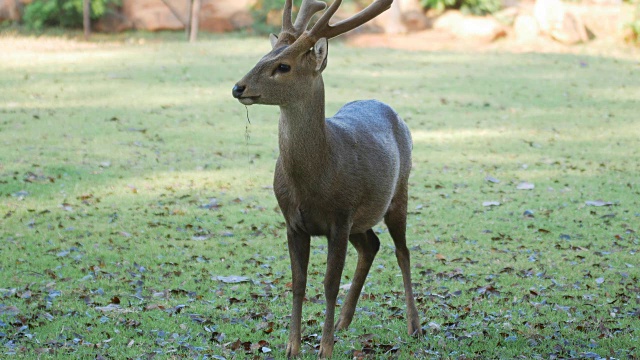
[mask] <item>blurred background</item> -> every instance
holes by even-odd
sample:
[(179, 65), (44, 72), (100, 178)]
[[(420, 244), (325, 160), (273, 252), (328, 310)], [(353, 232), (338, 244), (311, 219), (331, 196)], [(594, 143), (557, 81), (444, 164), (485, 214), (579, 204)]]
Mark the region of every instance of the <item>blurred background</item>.
[[(350, 34), (348, 40), (354, 46), (379, 46), (421, 50), (506, 46), (525, 51), (550, 49), (556, 51), (577, 44), (606, 45), (610, 47), (637, 45), (640, 40), (640, 0), (577, 0), (571, 1), (549, 0), (396, 0), (389, 11), (375, 21)], [(120, 33), (130, 31), (184, 31), (187, 40), (196, 41), (199, 31), (215, 33), (236, 32), (259, 35), (278, 31), (284, 0), (0, 0), (0, 30), (37, 33), (53, 29), (84, 29), (84, 37), (97, 33)], [(368, 5), (372, 0), (345, 0), (337, 17), (345, 17)]]

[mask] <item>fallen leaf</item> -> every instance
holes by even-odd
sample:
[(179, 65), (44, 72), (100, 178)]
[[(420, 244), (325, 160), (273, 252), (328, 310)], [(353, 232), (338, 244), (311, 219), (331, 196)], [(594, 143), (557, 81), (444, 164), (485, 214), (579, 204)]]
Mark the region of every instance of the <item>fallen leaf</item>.
[(217, 276), (215, 279), (224, 283), (235, 283), (248, 282), (250, 278), (243, 276), (237, 276), (233, 275), (231, 276)]
[(205, 204), (200, 206), (200, 208), (207, 209), (219, 209), (221, 206), (218, 202), (216, 198), (211, 198), (213, 199), (210, 199), (209, 203)]
[(157, 309), (161, 310), (165, 310), (165, 308), (163, 305), (157, 304), (150, 304), (146, 306), (145, 305), (144, 311), (157, 310)]
[(516, 188), (519, 190), (531, 190), (535, 188), (535, 186), (533, 183), (523, 182), (519, 184), (518, 184)]
[(501, 204), (500, 202), (496, 201), (486, 201), (482, 203), (482, 206), (487, 207), (496, 206), (500, 206)]
[(96, 310), (106, 313), (111, 312), (125, 312), (125, 310), (120, 307), (122, 306), (115, 304), (109, 304), (109, 305), (101, 307), (95, 307)]
[(606, 201), (598, 200), (594, 200), (596, 201), (587, 201), (584, 203), (588, 206), (602, 207), (603, 206), (610, 206), (614, 205), (614, 203)]
[(70, 251), (65, 250), (65, 251), (58, 252), (56, 255), (58, 257), (67, 257), (65, 256), (69, 255)]
[(0, 305), (0, 315), (6, 315), (4, 314), (11, 315), (16, 315), (20, 313), (20, 311), (17, 307), (13, 306), (5, 306), (1, 304)]

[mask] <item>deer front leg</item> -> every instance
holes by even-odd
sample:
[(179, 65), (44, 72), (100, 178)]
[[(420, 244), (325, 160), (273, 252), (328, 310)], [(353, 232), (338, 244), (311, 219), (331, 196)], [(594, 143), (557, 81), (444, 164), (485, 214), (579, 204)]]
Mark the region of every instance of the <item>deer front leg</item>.
[(305, 295), (310, 248), (310, 235), (297, 232), (288, 228), (287, 233), (288, 246), (291, 265), (293, 301), (289, 336), (285, 355), (289, 358), (298, 356), (300, 348), (301, 338), (301, 329), (302, 307), (303, 299)]
[(328, 245), (327, 266), (324, 281), (324, 285), (326, 304), (325, 319), (322, 333), (322, 337), (318, 356), (321, 358), (328, 358), (332, 356), (334, 341), (334, 316), (337, 296), (339, 291), (339, 286), (341, 277), (345, 262), (350, 226), (345, 225), (339, 227), (335, 226), (328, 238)]

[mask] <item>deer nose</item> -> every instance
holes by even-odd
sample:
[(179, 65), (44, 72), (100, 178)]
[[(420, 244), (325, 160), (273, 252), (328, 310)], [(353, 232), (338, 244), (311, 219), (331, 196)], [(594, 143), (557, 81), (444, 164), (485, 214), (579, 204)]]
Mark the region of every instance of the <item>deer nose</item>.
[(240, 98), (245, 90), (246, 88), (246, 86), (242, 86), (237, 84), (233, 87), (232, 91), (232, 95), (235, 97), (233, 98)]

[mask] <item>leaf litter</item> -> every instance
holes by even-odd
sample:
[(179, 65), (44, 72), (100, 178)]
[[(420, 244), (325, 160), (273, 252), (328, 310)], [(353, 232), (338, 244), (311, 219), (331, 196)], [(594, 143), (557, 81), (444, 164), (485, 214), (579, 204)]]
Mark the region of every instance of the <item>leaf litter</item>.
[[(9, 183), (3, 220), (9, 224), (0, 241), (0, 254), (10, 254), (3, 270), (8, 274), (0, 292), (0, 338), (3, 355), (114, 358), (279, 358), (284, 354), (291, 294), (285, 227), (272, 197), (254, 199), (250, 195), (263, 188), (271, 191), (270, 178), (263, 181), (259, 174), (248, 185), (240, 178), (209, 181), (192, 174), (195, 167), (211, 176), (237, 166), (236, 149), (221, 147), (200, 154), (196, 144), (168, 149), (165, 142), (177, 122), (181, 132), (208, 117), (152, 104), (150, 112), (162, 125), (127, 120), (121, 115), (108, 115), (120, 136), (129, 137), (113, 155), (85, 156), (77, 167), (45, 164), (14, 172), (10, 164), (0, 181)], [(437, 157), (414, 169), (412, 200), (420, 204), (410, 216), (407, 235), (410, 239), (416, 299), (426, 337), (416, 340), (407, 337), (402, 286), (395, 264), (394, 248), (381, 225), (381, 248), (369, 276), (350, 330), (337, 334), (336, 356), (363, 359), (390, 358), (599, 358), (629, 358), (638, 352), (636, 323), (640, 317), (637, 263), (638, 237), (637, 183), (629, 176), (623, 185), (632, 196), (622, 197), (609, 188), (637, 166), (632, 163), (618, 166), (578, 155), (529, 161), (512, 176), (492, 161), (476, 160), (460, 165), (449, 159), (440, 169)], [(303, 321), (303, 353), (314, 358), (324, 311), (322, 280), (327, 246), (314, 239)], [(549, 177), (533, 177), (541, 191), (518, 191), (522, 184), (509, 179), (522, 179), (539, 170), (550, 172)], [(273, 165), (271, 148), (255, 156), (256, 175)], [(582, 186), (594, 168), (602, 182), (602, 193)], [(94, 189), (74, 192), (80, 182), (68, 180), (78, 170), (84, 183), (96, 178)], [(550, 152), (563, 140), (530, 140)], [(625, 204), (583, 200), (581, 196), (625, 199)], [(493, 174), (475, 182), (467, 180), (469, 173)], [(523, 109), (503, 109), (505, 116), (518, 115)], [(180, 166), (185, 158), (198, 160), (202, 163)], [(355, 254), (351, 248), (347, 266), (355, 266)], [(350, 284), (353, 271), (345, 270), (344, 284)], [(126, 159), (116, 159), (116, 153), (130, 149)], [(79, 134), (70, 132), (63, 137), (71, 143)], [(25, 146), (22, 162), (33, 163)], [(36, 146), (50, 146), (43, 137)], [(92, 173), (82, 173), (86, 161)], [(54, 196), (41, 194), (55, 187)], [(131, 172), (145, 175), (131, 180)], [(615, 206), (616, 214), (603, 210)], [(417, 158), (424, 156), (416, 145)], [(428, 178), (429, 188), (420, 184)], [(204, 147), (211, 147), (210, 137)]]

